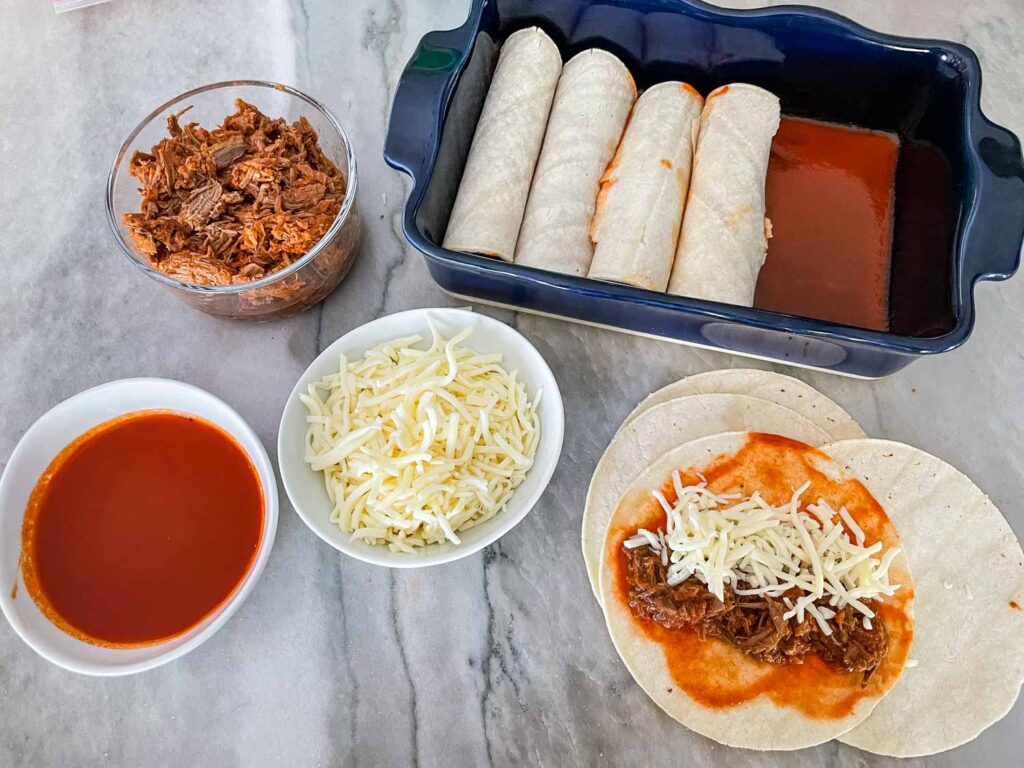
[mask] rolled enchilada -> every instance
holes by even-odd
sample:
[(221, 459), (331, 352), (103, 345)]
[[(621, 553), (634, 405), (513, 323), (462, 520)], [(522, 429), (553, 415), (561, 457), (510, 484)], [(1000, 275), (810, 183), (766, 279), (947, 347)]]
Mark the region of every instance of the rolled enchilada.
[(693, 154), (703, 99), (691, 86), (678, 82), (665, 82), (648, 89), (637, 101), (615, 157), (602, 180), (591, 232), (596, 251), (587, 276), (595, 279), (618, 282), (661, 292), (665, 292), (672, 266), (689, 185)]
[(752, 85), (739, 83), (718, 88), (708, 96), (702, 114), (687, 204), (668, 290), (672, 294), (746, 306), (752, 306), (758, 275), (766, 256), (770, 225), (765, 216), (765, 183), (772, 140), (778, 129), (780, 118), (779, 99), (770, 92)]
[(515, 254), (515, 263), (563, 273), (583, 276), (587, 274), (593, 255), (593, 244), (589, 236), (601, 179), (616, 150), (636, 94), (635, 83), (624, 65), (614, 54), (591, 48), (580, 53), (566, 64), (558, 83)]
[(544, 137), (550, 109), (561, 70), (560, 53), (551, 39), (540, 29), (534, 27), (515, 32), (505, 42), (478, 123), (443, 244), (446, 248), (512, 260), (535, 167)]

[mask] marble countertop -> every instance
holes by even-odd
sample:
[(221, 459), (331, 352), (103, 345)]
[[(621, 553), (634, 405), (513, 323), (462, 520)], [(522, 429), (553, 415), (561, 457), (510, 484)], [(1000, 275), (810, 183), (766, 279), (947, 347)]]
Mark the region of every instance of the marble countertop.
[[(5, 462), (22, 433), (49, 407), (84, 388), (126, 376), (162, 376), (194, 383), (233, 403), (272, 451), (282, 407), (294, 381), (322, 347), (358, 324), (400, 309), (453, 303), (432, 283), (421, 258), (404, 243), (399, 224), (407, 181), (384, 165), (381, 150), (391, 98), (402, 68), (423, 33), (462, 22), (467, 1), (316, 0), (116, 1), (58, 17), (39, 0), (5, 0), (0, 7), (0, 45), (6, 62), (0, 84), (0, 264), (0, 361), (0, 462)], [(276, 545), (257, 590), (229, 623), (204, 646), (166, 667), (124, 679), (91, 679), (50, 666), (0, 622), (0, 766), (546, 765), (867, 766), (896, 765), (835, 743), (784, 756), (761, 756), (720, 747), (679, 727), (648, 701), (616, 657), (589, 589), (579, 549), (579, 526), (588, 479), (600, 454), (624, 415), (649, 391), (691, 372), (751, 364), (741, 359), (546, 319), (481, 308), (513, 324), (539, 347), (562, 384), (567, 419), (564, 452), (551, 486), (535, 511), (496, 546), (453, 564), (423, 571), (395, 572), (349, 560), (315, 538), (283, 499)], [(127, 265), (113, 244), (104, 219), (103, 189), (109, 162), (127, 131), (156, 104), (197, 84), (238, 77), (272, 79), (295, 85), (325, 102), (348, 127), (359, 159), (367, 238), (351, 277), (322, 306), (286, 321), (263, 325), (229, 324), (192, 311)], [(872, 435), (906, 441), (947, 459), (978, 481), (1024, 536), (1020, 496), (1024, 460), (1024, 277), (979, 287), (978, 325), (971, 342), (957, 352), (921, 361), (888, 380), (865, 382), (803, 372), (796, 373), (843, 404)], [(996, 121), (1024, 135), (1023, 6), (1018, 0), (828, 0), (824, 4), (878, 29), (963, 41), (979, 52), (985, 73), (984, 110)], [(1008, 765), (1018, 758), (1024, 703), (966, 748), (906, 765)], [(606, 362), (629, 359), (631, 376)]]

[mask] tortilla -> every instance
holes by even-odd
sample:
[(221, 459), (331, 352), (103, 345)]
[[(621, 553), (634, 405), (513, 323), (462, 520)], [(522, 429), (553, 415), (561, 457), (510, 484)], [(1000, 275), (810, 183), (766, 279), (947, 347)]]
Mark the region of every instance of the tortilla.
[(770, 224), (765, 217), (765, 186), (771, 143), (780, 123), (780, 105), (776, 96), (756, 86), (740, 83), (721, 87), (709, 95), (702, 114), (688, 201), (668, 290), (671, 294), (743, 306), (752, 306), (758, 275), (766, 256)]
[(880, 606), (891, 647), (881, 666), (862, 689), (860, 675), (832, 671), (813, 657), (800, 664), (777, 665), (760, 662), (718, 639), (699, 640), (694, 632), (667, 629), (633, 617), (619, 572), (622, 542), (640, 526), (657, 526), (665, 514), (651, 492), (661, 487), (676, 469), (702, 469), (714, 491), (740, 490), (746, 495), (758, 490), (770, 503), (778, 503), (807, 479), (813, 483), (805, 498), (823, 497), (836, 508), (844, 505), (872, 541), (881, 540), (886, 548), (899, 546), (899, 535), (880, 505), (868, 496), (863, 486), (817, 449), (775, 436), (729, 433), (689, 442), (660, 458), (638, 477), (623, 496), (609, 526), (601, 563), (601, 586), (606, 620), (614, 645), (636, 681), (665, 712), (687, 727), (726, 745), (761, 750), (789, 750), (812, 746), (836, 737), (863, 721), (898, 679), (908, 655), (913, 634), (913, 587), (905, 558), (897, 555), (890, 569), (890, 578), (903, 587)]
[(593, 254), (590, 232), (601, 179), (616, 150), (636, 94), (634, 82), (624, 64), (612, 54), (598, 49), (589, 49), (578, 54), (566, 64), (559, 79), (515, 254), (515, 263), (561, 273), (583, 276), (587, 274)]
[(830, 434), (835, 441), (867, 437), (858, 423), (836, 403), (809, 385), (798, 379), (770, 371), (751, 369), (722, 369), (693, 375), (668, 385), (648, 396), (629, 414), (623, 423), (623, 427), (649, 408), (676, 398), (704, 393), (728, 393), (746, 395), (770, 401), (789, 408), (813, 422)]
[(916, 585), (914, 643), (910, 655), (918, 666), (908, 669), (893, 690), (866, 721), (840, 738), (842, 742), (879, 754), (903, 757), (930, 755), (965, 744), (1007, 714), (1017, 699), (1024, 676), (1024, 554), (1008, 523), (984, 493), (968, 478), (943, 461), (910, 446), (884, 440), (851, 440), (826, 446), (823, 450), (862, 479), (867, 487), (884, 505), (903, 537)]
[(595, 250), (588, 274), (590, 278), (627, 284), (660, 292), (666, 289), (677, 243), (689, 184), (693, 151), (703, 99), (691, 86), (678, 82), (664, 82), (645, 91), (635, 105), (615, 157), (602, 179), (592, 229)]
[(676, 399), (650, 408), (622, 427), (609, 444), (595, 469), (588, 491), (582, 526), (582, 546), (591, 586), (599, 601), (599, 573), (600, 557), (608, 524), (619, 498), (641, 471), (665, 453), (682, 444), (701, 437), (734, 431), (758, 431), (783, 435), (814, 445), (832, 442), (829, 433), (794, 411), (766, 400), (734, 394), (702, 394)]
[(533, 27), (516, 31), (503, 44), (495, 72), (482, 109), (443, 243), (444, 248), (496, 257), (508, 262), (512, 261), (534, 170), (541, 149), (551, 105), (562, 66), (558, 47), (541, 29)]

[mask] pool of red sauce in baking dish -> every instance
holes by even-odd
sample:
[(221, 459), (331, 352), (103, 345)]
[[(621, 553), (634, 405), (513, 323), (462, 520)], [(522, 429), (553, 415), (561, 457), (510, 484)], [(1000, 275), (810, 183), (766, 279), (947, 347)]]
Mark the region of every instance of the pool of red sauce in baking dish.
[(767, 257), (758, 279), (754, 307), (881, 331), (889, 331), (890, 317), (889, 303), (895, 182), (900, 140), (893, 134), (798, 118), (784, 117), (773, 141), (766, 184), (766, 208), (773, 227)]
[[(889, 655), (864, 688), (860, 686), (861, 675), (838, 672), (811, 655), (801, 664), (776, 665), (755, 661), (721, 639), (701, 639), (691, 630), (668, 629), (652, 621), (632, 617), (635, 624), (646, 637), (662, 647), (667, 668), (675, 685), (693, 700), (711, 709), (732, 708), (764, 695), (777, 705), (791, 707), (811, 718), (825, 720), (838, 719), (851, 715), (862, 698), (878, 696), (895, 684), (908, 658), (914, 627), (907, 611), (914, 590), (907, 585), (878, 607), (890, 637)], [(759, 493), (771, 503), (782, 503), (792, 495), (792, 477), (810, 480), (812, 484), (803, 498), (824, 498), (836, 509), (844, 504), (861, 526), (868, 542), (882, 540), (887, 548), (897, 544), (897, 534), (882, 507), (858, 480), (834, 480), (812, 466), (816, 457), (825, 458), (815, 447), (774, 435), (752, 434), (746, 444), (732, 456), (720, 456), (702, 471), (714, 491), (722, 492)], [(641, 526), (653, 530), (664, 527), (665, 515), (652, 498), (650, 520), (613, 531), (607, 542), (606, 561), (612, 563), (617, 600), (626, 606), (629, 592), (623, 543)], [(676, 498), (670, 479), (662, 490), (671, 504)], [(697, 482), (696, 474), (687, 481)]]

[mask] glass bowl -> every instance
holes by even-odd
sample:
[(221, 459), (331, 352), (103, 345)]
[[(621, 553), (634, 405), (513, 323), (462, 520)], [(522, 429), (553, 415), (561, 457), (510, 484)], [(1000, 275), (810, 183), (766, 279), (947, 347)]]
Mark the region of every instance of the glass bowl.
[[(240, 320), (266, 320), (298, 313), (320, 302), (339, 284), (354, 263), (361, 236), (361, 221), (356, 202), (357, 178), (355, 159), (347, 134), (332, 114), (320, 103), (291, 87), (265, 81), (239, 80), (212, 84), (191, 90), (158, 107), (134, 129), (120, 148), (108, 178), (106, 201), (107, 218), (117, 243), (134, 266), (169, 289), (186, 304), (213, 315)], [(167, 117), (191, 105), (186, 120), (210, 129), (221, 124), (225, 117), (235, 112), (235, 99), (245, 99), (271, 118), (283, 117), (290, 123), (304, 115), (318, 134), (321, 149), (346, 177), (347, 189), (343, 204), (329, 230), (311, 249), (293, 263), (256, 281), (221, 286), (210, 286), (184, 282), (156, 270), (136, 247), (124, 220), (124, 214), (139, 211), (141, 198), (137, 180), (129, 174), (129, 163), (135, 151), (148, 152), (167, 135)]]

